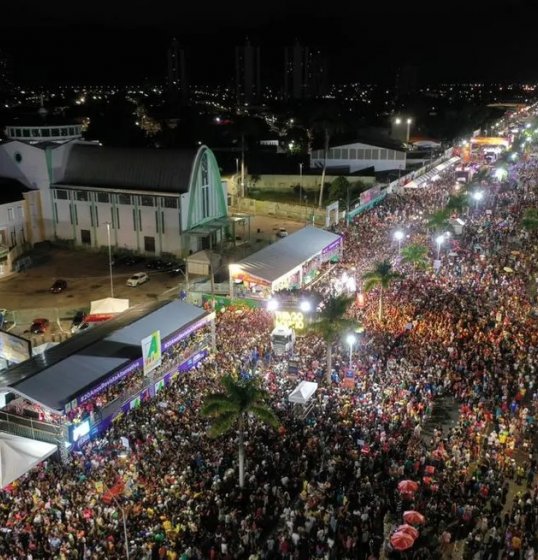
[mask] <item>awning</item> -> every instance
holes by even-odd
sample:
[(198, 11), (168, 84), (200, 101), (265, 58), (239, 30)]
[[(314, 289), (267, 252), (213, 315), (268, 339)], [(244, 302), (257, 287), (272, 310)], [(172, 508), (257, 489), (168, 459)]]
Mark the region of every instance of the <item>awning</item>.
[(0, 432), (0, 483), (3, 488), (23, 475), (51, 455), (57, 450), (57, 446), (53, 444), (13, 435), (8, 433)]
[(314, 382), (301, 381), (293, 391), (288, 396), (288, 401), (291, 402), (301, 404), (306, 404), (315, 392), (317, 390), (318, 384)]

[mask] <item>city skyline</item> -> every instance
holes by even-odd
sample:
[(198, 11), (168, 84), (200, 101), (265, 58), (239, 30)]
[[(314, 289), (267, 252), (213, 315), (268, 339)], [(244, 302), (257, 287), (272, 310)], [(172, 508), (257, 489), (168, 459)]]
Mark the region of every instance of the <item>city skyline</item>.
[(0, 49), (10, 57), (12, 74), (19, 81), (28, 83), (97, 82), (106, 83), (113, 79), (125, 83), (141, 80), (167, 80), (167, 52), (172, 38), (176, 37), (185, 54), (192, 83), (223, 83), (233, 81), (235, 73), (235, 48), (244, 45), (247, 37), (254, 47), (259, 47), (264, 82), (282, 82), (283, 49), (299, 41), (305, 46), (322, 49), (328, 58), (331, 81), (381, 81), (392, 84), (400, 68), (409, 64), (417, 68), (419, 81), (466, 80), (532, 80), (538, 77), (533, 67), (532, 34), (525, 32), (530, 28), (529, 13), (518, 0), (503, 5), (497, 1), (475, 3), (463, 12), (463, 2), (456, 0), (446, 9), (420, 2), (412, 7), (393, 7), (385, 14), (376, 6), (363, 7), (347, 2), (337, 2), (316, 10), (301, 0), (288, 7), (281, 2), (254, 8), (239, 0), (226, 8), (212, 3), (203, 6), (169, 7), (156, 0), (151, 7), (135, 1), (126, 12), (98, 1), (89, 6), (71, 6), (62, 0), (45, 8), (30, 0), (24, 6), (14, 5), (7, 8), (0, 29)]

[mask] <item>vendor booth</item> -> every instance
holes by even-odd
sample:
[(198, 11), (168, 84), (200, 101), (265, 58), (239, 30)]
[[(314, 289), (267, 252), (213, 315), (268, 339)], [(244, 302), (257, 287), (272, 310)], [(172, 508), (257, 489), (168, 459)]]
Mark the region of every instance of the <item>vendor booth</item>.
[(301, 288), (311, 283), (320, 273), (324, 264), (337, 261), (341, 258), (343, 241), (341, 236), (312, 226), (308, 226), (259, 251), (237, 263), (230, 264), (230, 297), (252, 297), (267, 298), (274, 292), (285, 289)]
[(303, 417), (307, 416), (313, 407), (312, 397), (318, 388), (318, 383), (306, 381), (301, 381), (296, 387), (288, 396), (288, 401), (292, 403), (302, 405), (302, 413)]

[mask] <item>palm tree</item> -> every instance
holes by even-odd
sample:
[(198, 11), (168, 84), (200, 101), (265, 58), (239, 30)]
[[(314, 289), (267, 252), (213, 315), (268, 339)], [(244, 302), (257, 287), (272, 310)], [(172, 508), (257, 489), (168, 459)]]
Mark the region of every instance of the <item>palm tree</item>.
[(369, 292), (374, 288), (380, 286), (379, 310), (378, 315), (380, 321), (383, 319), (383, 300), (384, 290), (390, 286), (391, 282), (402, 277), (403, 276), (392, 269), (392, 264), (387, 260), (377, 262), (371, 270), (363, 274), (362, 278), (364, 281), (364, 288), (365, 292)]
[(529, 208), (525, 210), (524, 215), (521, 222), (521, 225), (530, 232), (534, 232), (538, 231), (538, 208)]
[(428, 218), (427, 227), (435, 232), (446, 231), (451, 229), (452, 227), (449, 222), (450, 215), (450, 211), (445, 208), (434, 213)]
[(335, 342), (344, 331), (355, 325), (354, 321), (344, 318), (353, 298), (343, 294), (337, 296), (331, 296), (325, 303), (325, 305), (318, 315), (317, 319), (310, 324), (309, 330), (316, 333), (322, 337), (326, 344), (327, 363), (326, 376), (327, 383), (331, 384), (332, 360), (332, 350)]
[(427, 253), (428, 255), (428, 248), (423, 245), (417, 244), (410, 244), (403, 248), (401, 252), (402, 260), (403, 262), (411, 265), (416, 270), (425, 270), (428, 265)]
[(227, 433), (236, 423), (238, 428), (239, 446), (238, 454), (239, 462), (239, 487), (244, 487), (244, 430), (248, 415), (251, 414), (261, 421), (273, 427), (279, 426), (279, 420), (265, 401), (267, 397), (267, 392), (260, 388), (257, 380), (236, 380), (230, 375), (225, 375), (221, 381), (226, 392), (214, 393), (206, 396), (201, 411), (202, 415), (212, 419), (212, 424), (208, 432), (209, 437), (215, 438)]
[(446, 208), (447, 210), (454, 211), (459, 214), (462, 214), (464, 209), (469, 206), (469, 201), (467, 193), (458, 193), (458, 194), (450, 196), (447, 203)]

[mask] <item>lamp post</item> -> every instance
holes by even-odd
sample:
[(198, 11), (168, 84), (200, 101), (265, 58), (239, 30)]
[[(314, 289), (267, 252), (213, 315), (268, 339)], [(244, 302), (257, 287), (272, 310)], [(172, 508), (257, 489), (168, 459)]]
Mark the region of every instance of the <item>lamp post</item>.
[(353, 346), (356, 341), (356, 337), (352, 334), (348, 334), (346, 338), (346, 342), (348, 343), (349, 347), (349, 370), (351, 370), (352, 366), (352, 356)]
[(108, 250), (109, 262), (109, 266), (110, 286), (110, 290), (111, 296), (113, 299), (114, 295), (113, 283), (112, 262), (112, 252), (111, 245), (110, 226), (111, 226), (110, 222), (106, 222), (107, 232)]
[(400, 230), (399, 230), (394, 233), (394, 237), (398, 242), (398, 254), (402, 253), (401, 252), (401, 242), (404, 237), (404, 233)]
[(439, 235), (436, 239), (437, 245), (437, 260), (441, 259), (440, 258), (440, 252), (441, 246), (444, 240), (444, 233), (443, 235)]
[(407, 118), (406, 121), (407, 128), (406, 129), (406, 142), (409, 143), (410, 133), (410, 126), (412, 122), (412, 120), (411, 118)]
[(299, 183), (300, 189), (300, 205), (302, 205), (302, 177), (303, 163), (299, 163), (300, 181), (300, 185)]

